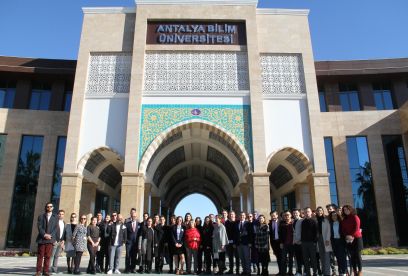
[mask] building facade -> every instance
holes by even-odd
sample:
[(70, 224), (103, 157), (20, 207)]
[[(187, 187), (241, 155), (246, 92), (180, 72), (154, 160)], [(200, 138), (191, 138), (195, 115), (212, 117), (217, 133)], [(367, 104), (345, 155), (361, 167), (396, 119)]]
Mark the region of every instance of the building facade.
[[(218, 208), (251, 211), (267, 214), (273, 209), (282, 210), (296, 207), (323, 206), (330, 203), (355, 205), (362, 220), (362, 227), (366, 245), (406, 245), (403, 235), (408, 229), (408, 180), (405, 155), (408, 111), (405, 103), (408, 97), (408, 59), (324, 62), (314, 62), (306, 10), (257, 9), (255, 0), (186, 1), (182, 0), (138, 0), (136, 8), (83, 8), (84, 18), (77, 62), (0, 57), (0, 125), (0, 166), (3, 212), (6, 223), (0, 228), (0, 248), (35, 248), (35, 219), (49, 199), (68, 213), (94, 213), (101, 210), (106, 213), (115, 210), (127, 215), (131, 207), (136, 207), (140, 215), (144, 212), (171, 214), (181, 199), (192, 193), (200, 193), (211, 199)], [(27, 239), (17, 240), (23, 234)]]

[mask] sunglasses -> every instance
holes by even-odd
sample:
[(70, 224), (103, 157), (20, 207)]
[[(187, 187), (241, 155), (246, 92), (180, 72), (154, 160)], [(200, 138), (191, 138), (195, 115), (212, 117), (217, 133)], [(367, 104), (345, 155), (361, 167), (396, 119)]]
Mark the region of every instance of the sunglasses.
[(82, 217), (81, 220), (86, 220), (86, 217)]
[(53, 206), (51, 205), (47, 206), (45, 207), (47, 208), (53, 208)]

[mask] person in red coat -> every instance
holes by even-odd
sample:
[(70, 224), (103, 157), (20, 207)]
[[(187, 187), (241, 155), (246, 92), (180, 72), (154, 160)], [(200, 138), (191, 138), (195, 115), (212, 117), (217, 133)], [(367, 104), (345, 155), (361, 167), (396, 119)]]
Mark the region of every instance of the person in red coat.
[(187, 264), (186, 270), (187, 274), (191, 274), (191, 269), (192, 259), (194, 259), (194, 272), (192, 273), (198, 273), (198, 262), (197, 255), (198, 251), (201, 241), (201, 236), (199, 230), (195, 227), (195, 223), (192, 219), (189, 223), (188, 228), (185, 233), (185, 240), (187, 259), (186, 265)]
[(347, 248), (350, 255), (350, 259), (353, 270), (354, 275), (358, 276), (362, 275), (362, 264), (361, 251), (363, 248), (363, 244), (362, 235), (360, 227), (360, 220), (356, 213), (354, 208), (349, 205), (344, 205), (342, 209), (343, 219), (341, 223), (341, 229), (342, 233), (345, 237)]

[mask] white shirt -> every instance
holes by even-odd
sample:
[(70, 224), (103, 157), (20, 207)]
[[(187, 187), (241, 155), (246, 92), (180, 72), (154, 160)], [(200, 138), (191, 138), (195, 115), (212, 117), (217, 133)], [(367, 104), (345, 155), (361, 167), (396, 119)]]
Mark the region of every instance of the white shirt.
[(64, 224), (63, 220), (59, 220), (60, 235), (60, 240), (61, 240), (63, 235), (64, 229)]
[(118, 240), (119, 234), (120, 236), (121, 227), (120, 223), (117, 223), (116, 226), (116, 235), (114, 243), (114, 246), (119, 246)]
[(49, 222), (50, 218), (52, 214), (53, 213), (46, 213), (47, 218), (47, 222)]
[(177, 240), (180, 240), (180, 236), (181, 230), (182, 229), (181, 226), (177, 226)]
[(335, 239), (340, 239), (339, 224), (339, 223), (340, 222), (337, 221), (333, 222), (333, 234)]

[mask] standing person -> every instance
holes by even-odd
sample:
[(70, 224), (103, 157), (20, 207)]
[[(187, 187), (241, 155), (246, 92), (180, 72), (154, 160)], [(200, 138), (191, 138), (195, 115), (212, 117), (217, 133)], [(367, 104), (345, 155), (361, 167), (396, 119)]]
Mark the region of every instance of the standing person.
[(350, 255), (350, 260), (354, 275), (358, 275), (358, 276), (362, 275), (362, 265), (361, 250), (363, 249), (363, 245), (362, 234), (360, 228), (360, 220), (356, 213), (354, 208), (349, 205), (344, 205), (342, 211), (344, 217), (341, 225), (342, 233), (345, 237), (347, 249)]
[[(258, 252), (256, 247), (254, 246), (253, 245), (250, 249), (250, 253), (251, 263), (253, 268), (253, 272), (256, 272), (258, 276), (259, 274), (260, 276), (260, 270), (258, 256)], [(250, 213), (248, 213), (248, 221), (253, 229), (253, 233), (255, 236), (255, 230), (258, 224), (258, 222), (255, 218), (254, 214)], [(255, 237), (254, 235), (253, 240)]]
[(108, 274), (116, 273), (114, 274), (120, 274), (119, 267), (119, 263), (121, 255), (122, 246), (126, 241), (127, 237), (126, 228), (123, 224), (123, 219), (122, 215), (115, 212), (113, 212), (111, 217), (113, 222), (109, 226), (108, 230), (109, 236), (109, 240), (110, 248), (109, 246), (110, 256), (110, 264)]
[(339, 276), (345, 276), (347, 271), (347, 265), (346, 254), (345, 241), (344, 237), (341, 232), (341, 226), (342, 220), (340, 215), (333, 210), (329, 215), (331, 237), (331, 241), (333, 252), (336, 257), (338, 266)]
[(57, 273), (58, 271), (58, 259), (60, 255), (60, 253), (64, 250), (65, 246), (65, 226), (64, 217), (65, 211), (63, 210), (59, 210), (58, 213), (58, 230), (56, 238), (56, 243), (54, 243), (53, 248), (51, 259), (53, 261), (51, 269), (53, 273)]
[(176, 220), (176, 224), (172, 226), (172, 242), (174, 258), (174, 262), (177, 276), (178, 275), (183, 275), (184, 273), (183, 269), (184, 269), (185, 256), (184, 241), (184, 237), (185, 229), (183, 223), (183, 218), (179, 215)]
[[(259, 222), (255, 229), (255, 241), (254, 243), (256, 248), (258, 252), (258, 262), (259, 262), (260, 262), (262, 267), (262, 271), (261, 275), (266, 276), (269, 274), (268, 270), (269, 260), (270, 262), (269, 249), (269, 227), (267, 223), (266, 219), (264, 215), (260, 215), (258, 218)], [(258, 268), (259, 267), (259, 263), (258, 264)]]
[(228, 238), (225, 226), (222, 223), (222, 215), (218, 215), (217, 217), (216, 215), (216, 223), (214, 226), (213, 233), (212, 246), (215, 264), (214, 270), (218, 267), (218, 272), (215, 274), (219, 275), (223, 275), (223, 267), (226, 265), (222, 263), (225, 259), (225, 254), (226, 246), (228, 243)]
[(319, 254), (322, 270), (325, 276), (331, 276), (330, 261), (330, 254), (332, 251), (331, 243), (331, 239), (330, 224), (328, 220), (324, 215), (324, 211), (322, 207), (318, 207), (316, 210), (316, 217), (318, 224), (318, 244)]
[(146, 221), (146, 226), (143, 230), (142, 232), (142, 236), (140, 248), (141, 248), (141, 253), (143, 257), (144, 271), (145, 273), (150, 274), (152, 269), (152, 265), (153, 259), (155, 255), (154, 255), (158, 245), (157, 242), (157, 236), (155, 231), (153, 227), (153, 219), (149, 217)]
[(304, 266), (305, 267), (304, 272), (307, 276), (310, 276), (310, 269), (312, 266), (313, 275), (317, 275), (316, 249), (317, 243), (318, 228), (316, 220), (312, 216), (312, 211), (310, 207), (306, 207), (304, 210), (305, 217), (302, 221), (301, 230), (301, 242), (303, 258)]
[(222, 215), (222, 222), (224, 225), (224, 227), (227, 220), (228, 222), (228, 211), (224, 209), (223, 208)]
[(58, 220), (57, 216), (52, 213), (53, 209), (53, 204), (49, 201), (45, 206), (45, 213), (38, 216), (37, 225), (38, 231), (38, 235), (36, 241), (38, 245), (38, 250), (36, 270), (36, 275), (39, 276), (43, 274), (49, 275), (50, 260), (53, 248), (53, 245), (56, 241), (57, 236), (58, 232)]
[(73, 235), (74, 247), (76, 252), (74, 262), (74, 270), (73, 274), (81, 274), (80, 269), (80, 264), (83, 252), (87, 250), (87, 229), (85, 225), (87, 219), (86, 215), (82, 215), (80, 216), (80, 220), (79, 222), (75, 228)]
[[(103, 267), (103, 253), (101, 253), (102, 249), (101, 247), (102, 243), (102, 238), (101, 236), (100, 246), (99, 244), (99, 249), (96, 254), (96, 265), (95, 265), (97, 274), (98, 273), (102, 273)], [(101, 212), (98, 212), (96, 216), (97, 218), (97, 222), (96, 226), (98, 227), (100, 231), (100, 235), (102, 235), (101, 233), (104, 222), (103, 217)], [(101, 265), (102, 262), (102, 267)]]
[(67, 262), (68, 274), (72, 274), (74, 266), (74, 258), (76, 253), (75, 250), (73, 243), (73, 233), (77, 224), (76, 219), (78, 218), (77, 217), (76, 213), (71, 213), (70, 218), (70, 223), (65, 225), (65, 248), (66, 258)]
[(101, 239), (100, 240), (100, 256), (98, 260), (99, 266), (102, 272), (106, 273), (108, 272), (110, 260), (109, 255), (109, 251), (110, 241), (109, 234), (108, 230), (111, 223), (111, 219), (110, 215), (107, 214), (104, 219), (103, 223), (101, 223), (99, 227), (100, 231), (100, 235)]
[(292, 213), (293, 217), (293, 229), (294, 227), (293, 244), (294, 254), (296, 261), (296, 276), (301, 276), (302, 274), (303, 257), (302, 257), (301, 236), (301, 227), (303, 219), (300, 215), (301, 215), (301, 213), (300, 209), (293, 209)]
[(191, 220), (190, 219), (190, 224), (188, 228), (186, 229), (185, 234), (185, 242), (186, 256), (188, 261), (185, 263), (187, 264), (186, 269), (187, 274), (191, 274), (192, 273), (191, 269), (193, 259), (194, 261), (194, 268), (193, 266), (194, 271), (193, 273), (197, 273), (198, 271), (198, 264), (197, 255), (198, 251), (201, 241), (201, 236), (198, 229), (195, 226), (195, 221)]
[(173, 214), (170, 218), (170, 223), (165, 229), (165, 249), (166, 247), (168, 252), (167, 257), (167, 262), (169, 265), (169, 274), (173, 274), (174, 273), (173, 266), (174, 245), (173, 244), (173, 228), (175, 224), (176, 226), (176, 216), (174, 215)]
[(234, 267), (234, 259), (235, 257), (236, 273), (238, 276), (240, 269), (240, 262), (237, 245), (237, 240), (239, 235), (236, 218), (236, 214), (234, 211), (230, 211), (228, 220), (225, 222), (226, 232), (227, 230), (227, 235), (229, 239), (227, 247), (227, 251), (229, 262), (229, 270), (226, 274), (235, 274), (233, 273)]
[(279, 216), (277, 211), (271, 211), (270, 214), (271, 219), (269, 223), (269, 227), (270, 241), (273, 253), (276, 257), (277, 262), (278, 266), (278, 274), (280, 275), (284, 275), (284, 271), (282, 269), (282, 264), (281, 259), (282, 261), (281, 253), (282, 255), (282, 250), (280, 246), (279, 231), (279, 223), (278, 218)]
[(156, 251), (155, 254), (155, 272), (159, 274), (162, 274), (163, 270), (164, 260), (164, 255), (165, 247), (164, 245), (166, 241), (165, 232), (166, 223), (166, 219), (164, 216), (160, 216), (158, 222), (154, 227), (157, 237), (157, 242), (158, 246)]
[(89, 274), (96, 274), (96, 266), (95, 264), (96, 254), (98, 250), (100, 243), (100, 231), (98, 227), (97, 226), (97, 217), (92, 217), (91, 219), (91, 223), (88, 225), (87, 230), (87, 248), (90, 256), (88, 268), (89, 268)]
[(294, 253), (293, 246), (293, 239), (294, 233), (293, 224), (290, 211), (286, 210), (283, 214), (283, 221), (279, 225), (279, 232), (281, 252), (281, 269), (285, 276), (287, 274), (293, 275), (293, 257)]
[[(197, 253), (197, 274), (201, 274), (202, 270), (202, 268), (203, 262), (202, 264), (203, 258), (203, 249), (200, 242), (200, 244)], [(195, 226), (199, 232), (200, 234), (201, 240), (202, 238), (202, 222), (200, 217), (196, 217), (195, 220)]]
[(214, 228), (209, 216), (206, 216), (204, 220), (204, 224), (202, 230), (202, 241), (201, 245), (204, 255), (205, 273), (207, 274), (211, 274), (212, 254), (212, 242), (213, 230)]
[(135, 273), (137, 256), (138, 250), (138, 238), (141, 232), (140, 229), (141, 226), (137, 219), (137, 212), (133, 207), (131, 210), (131, 216), (125, 224), (126, 230), (126, 237), (127, 235), (126, 244), (126, 248), (125, 269), (125, 273)]
[[(332, 275), (337, 275), (336, 267), (335, 256), (334, 251), (330, 252), (330, 265), (332, 273)], [(337, 205), (332, 203), (327, 205), (326, 204), (327, 214), (330, 214), (332, 212), (338, 212), (338, 207)]]
[(250, 247), (252, 246), (253, 242), (253, 229), (249, 222), (246, 221), (246, 214), (245, 212), (241, 212), (240, 216), (240, 220), (237, 225), (238, 229), (238, 241), (237, 239), (238, 250), (243, 270), (243, 275), (250, 275), (251, 273), (250, 260)]

